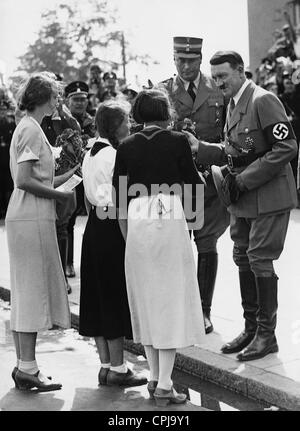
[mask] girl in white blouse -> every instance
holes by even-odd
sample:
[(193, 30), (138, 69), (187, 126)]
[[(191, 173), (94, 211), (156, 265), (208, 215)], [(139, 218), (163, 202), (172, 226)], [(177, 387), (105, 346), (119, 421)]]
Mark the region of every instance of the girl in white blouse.
[(125, 244), (112, 202), (112, 179), (115, 161), (116, 149), (119, 144), (129, 133), (128, 106), (115, 101), (107, 101), (99, 106), (95, 119), (99, 137), (85, 156), (82, 168), (87, 211), (89, 215), (83, 238), (81, 261), (81, 288), (79, 322), (79, 331), (81, 335), (94, 337), (101, 363), (101, 367), (98, 376), (98, 385), (106, 385), (135, 386), (147, 383), (147, 379), (137, 375), (129, 369), (124, 361), (123, 348), (124, 337), (132, 338), (131, 322), (126, 288), (124, 264)]

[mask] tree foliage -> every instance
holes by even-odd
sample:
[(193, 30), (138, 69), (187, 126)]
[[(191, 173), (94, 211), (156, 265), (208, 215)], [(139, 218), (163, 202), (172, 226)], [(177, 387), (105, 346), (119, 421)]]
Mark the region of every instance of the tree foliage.
[[(81, 2), (76, 1), (72, 4), (60, 4), (57, 9), (45, 11), (42, 15), (41, 28), (35, 42), (29, 46), (26, 53), (20, 57), (20, 69), (30, 73), (37, 71), (49, 70), (64, 77), (67, 82), (76, 79), (86, 80), (89, 67), (96, 57), (101, 59), (101, 52), (115, 44), (115, 51), (120, 53), (107, 61), (111, 69), (116, 69), (122, 64), (138, 60), (145, 64), (149, 64), (151, 58), (147, 55), (139, 56), (132, 54), (128, 48), (128, 43), (124, 43), (123, 32), (117, 28), (116, 17), (117, 11), (110, 8), (108, 0), (81, 0)], [(127, 56), (124, 55), (125, 47)]]

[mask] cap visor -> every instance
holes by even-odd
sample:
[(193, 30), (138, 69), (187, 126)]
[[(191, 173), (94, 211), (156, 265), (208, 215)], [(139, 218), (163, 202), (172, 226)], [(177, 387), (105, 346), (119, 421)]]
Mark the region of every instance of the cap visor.
[(201, 56), (200, 54), (192, 53), (181, 53), (175, 52), (177, 53), (174, 53), (175, 58), (200, 58)]
[(67, 96), (70, 97), (75, 95), (86, 96), (87, 98), (88, 94), (87, 92), (76, 91), (71, 93)]

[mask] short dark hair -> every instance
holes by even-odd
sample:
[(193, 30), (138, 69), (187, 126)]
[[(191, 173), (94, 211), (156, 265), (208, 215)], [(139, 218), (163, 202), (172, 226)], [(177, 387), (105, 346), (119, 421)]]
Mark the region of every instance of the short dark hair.
[(27, 110), (31, 112), (38, 106), (40, 106), (46, 103), (50, 100), (52, 95), (56, 92), (62, 94), (62, 85), (56, 78), (55, 74), (48, 72), (39, 72), (31, 75), (21, 86), (18, 91), (17, 99), (18, 101), (18, 108), (22, 111)]
[(238, 68), (238, 66), (242, 66), (244, 69), (244, 63), (242, 58), (237, 52), (233, 51), (217, 51), (210, 60), (210, 64), (213, 65), (219, 65), (228, 62), (233, 70)]
[(95, 123), (100, 136), (109, 140), (109, 141), (115, 148), (119, 143), (116, 137), (116, 133), (118, 129), (130, 111), (131, 106), (128, 102), (112, 100), (107, 100), (100, 104), (97, 110), (95, 118)]
[(153, 121), (168, 121), (171, 117), (171, 107), (169, 99), (167, 92), (162, 89), (156, 89), (151, 89), (142, 91), (137, 95), (133, 105), (132, 112), (133, 119), (139, 124), (145, 123)]

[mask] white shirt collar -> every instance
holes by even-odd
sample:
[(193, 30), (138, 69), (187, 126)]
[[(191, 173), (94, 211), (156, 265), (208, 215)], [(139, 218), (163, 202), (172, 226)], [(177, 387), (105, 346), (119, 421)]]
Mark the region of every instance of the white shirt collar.
[[(196, 89), (198, 89), (200, 79), (201, 75), (201, 72), (199, 71), (197, 78), (193, 81), (195, 88)], [(190, 82), (183, 79), (183, 78), (179, 78), (182, 80), (185, 90), (187, 91), (187, 90), (189, 86)]]
[(238, 92), (233, 98), (234, 102), (235, 102), (235, 106), (236, 106), (238, 102), (246, 88), (250, 83), (250, 80), (246, 79), (246, 80), (241, 87)]

